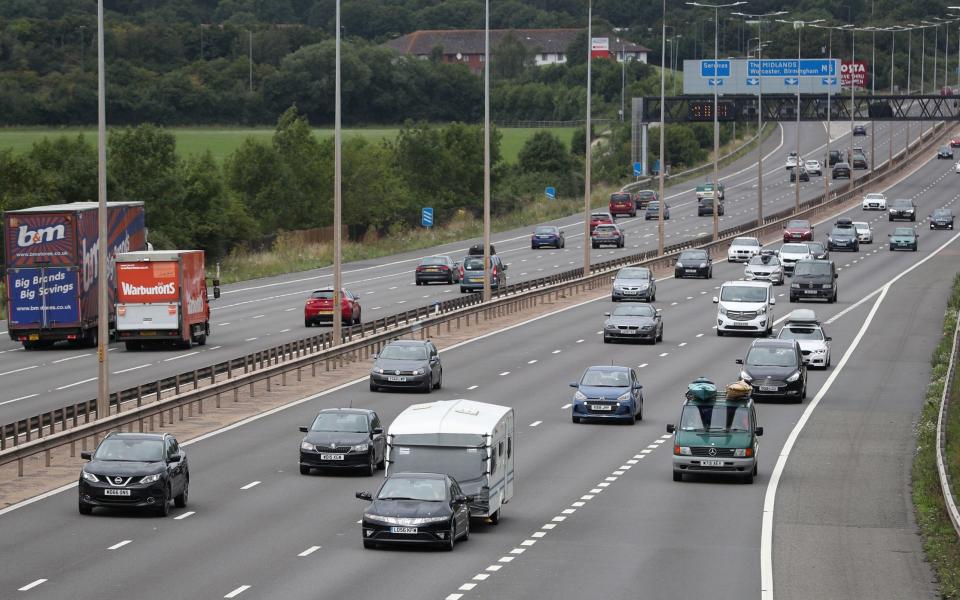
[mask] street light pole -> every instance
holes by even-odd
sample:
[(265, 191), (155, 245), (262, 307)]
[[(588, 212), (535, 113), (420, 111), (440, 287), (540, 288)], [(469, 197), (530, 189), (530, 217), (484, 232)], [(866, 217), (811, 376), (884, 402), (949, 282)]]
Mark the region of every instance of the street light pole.
[(342, 247), (341, 232), (342, 228), (341, 219), (342, 199), (341, 195), (342, 187), (341, 88), (341, 0), (336, 0), (335, 18), (335, 142), (333, 234), (334, 250), (333, 264), (332, 333), (332, 345), (338, 345), (342, 343), (342, 333), (341, 254)]
[(591, 165), (592, 159), (591, 118), (592, 74), (592, 0), (588, 0), (587, 67), (586, 114), (585, 157), (584, 219), (583, 262), (583, 276), (587, 276), (590, 272), (590, 253), (591, 243), (590, 234), (591, 188)]
[(662, 256), (664, 252), (664, 222), (663, 218), (665, 209), (664, 186), (665, 156), (665, 73), (663, 56), (665, 48), (666, 20), (666, 0), (662, 0), (662, 37), (663, 41), (661, 52), (660, 120), (659, 143), (658, 193), (659, 208), (658, 213), (658, 256)]
[[(492, 296), (490, 268), (491, 264), (490, 247), (491, 242), (490, 221), (491, 196), (490, 183), (490, 115), (489, 92), (490, 69), (489, 16), (489, 0), (485, 0), (485, 36), (484, 59), (484, 158), (483, 193), (483, 268), (484, 273), (482, 298), (484, 302), (489, 302)], [(588, 48), (591, 42), (588, 38)]]
[(108, 222), (106, 162), (105, 102), (104, 21), (103, 0), (98, 0), (97, 5), (98, 120), (98, 234), (97, 267), (98, 319), (97, 326), (98, 374), (97, 419), (102, 420), (109, 416), (109, 375), (107, 345), (109, 340), (109, 302), (107, 261), (108, 257)]
[(249, 53), (248, 58), (248, 71), (249, 87), (249, 91), (252, 95), (253, 89), (253, 74), (252, 63), (253, 65), (252, 56), (252, 30), (248, 30), (248, 49)]

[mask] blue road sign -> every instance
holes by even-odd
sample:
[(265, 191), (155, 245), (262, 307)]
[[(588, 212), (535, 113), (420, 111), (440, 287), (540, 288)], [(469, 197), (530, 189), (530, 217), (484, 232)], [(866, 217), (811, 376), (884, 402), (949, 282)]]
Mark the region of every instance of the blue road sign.
[(638, 161), (633, 163), (633, 173), (634, 177), (640, 177), (642, 174), (642, 163)]
[(556, 192), (555, 187), (550, 186), (545, 188), (545, 197), (548, 199), (552, 200), (556, 199)]
[(701, 77), (730, 77), (730, 60), (720, 60), (716, 61), (710, 60), (701, 60)]
[(659, 174), (660, 168), (660, 163), (659, 159), (654, 159), (653, 173), (658, 174)]
[(800, 59), (799, 73), (796, 59), (765, 59), (761, 60), (748, 60), (748, 76), (755, 77), (814, 77), (837, 76), (836, 64), (839, 59)]
[(756, 77), (750, 77), (746, 79), (746, 84), (749, 86), (759, 86), (760, 80), (760, 78)]
[(837, 78), (835, 77), (822, 77), (821, 81), (823, 85), (835, 85), (837, 82)]
[(712, 79), (708, 79), (708, 85), (711, 86), (722, 86), (724, 82), (724, 79), (720, 78), (710, 78)]
[(784, 85), (791, 86), (795, 86), (799, 85), (799, 78), (793, 77), (786, 77), (788, 78), (784, 78)]
[(421, 214), (421, 222), (422, 226), (427, 227), (432, 227), (434, 222), (434, 217), (433, 208), (427, 207), (423, 207)]

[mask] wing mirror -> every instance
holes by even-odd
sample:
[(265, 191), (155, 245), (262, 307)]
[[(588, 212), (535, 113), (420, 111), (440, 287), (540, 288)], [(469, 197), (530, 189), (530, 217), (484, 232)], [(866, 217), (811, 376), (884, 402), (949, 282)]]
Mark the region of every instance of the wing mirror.
[(355, 497), (359, 499), (367, 500), (368, 501), (372, 500), (372, 497), (371, 492), (367, 491), (358, 491), (355, 493)]
[(675, 431), (675, 425), (673, 424), (667, 424), (666, 427), (666, 432), (669, 433), (674, 433)]
[(662, 309), (658, 309), (660, 308), (656, 309), (655, 308), (657, 316), (661, 315), (662, 311)]
[(754, 431), (755, 435), (758, 436), (762, 436), (764, 431), (763, 427), (756, 427)]
[(643, 385), (639, 383), (634, 385), (634, 389), (638, 390), (643, 389)]
[(303, 433), (307, 433), (308, 431), (308, 427), (304, 426), (300, 426), (302, 427), (299, 427), (299, 431)]
[(378, 352), (371, 355), (373, 359), (377, 359), (379, 356)]
[(181, 461), (182, 457), (180, 454), (178, 454), (168, 458), (168, 463), (178, 463)]
[(833, 279), (837, 279), (839, 275), (838, 273), (834, 273)]
[(91, 460), (93, 455), (92, 451), (84, 451), (82, 452), (81, 453), (81, 458), (85, 460)]
[(374, 435), (378, 435), (383, 434), (384, 431), (382, 427), (377, 427), (372, 430), (372, 434)]
[(745, 364), (743, 362), (743, 359), (735, 359), (735, 364), (741, 365)]
[(577, 388), (578, 387), (578, 383), (576, 382), (571, 382), (570, 381), (569, 386), (573, 388)]
[(467, 496), (462, 494), (458, 494), (453, 497), (453, 503), (457, 505), (463, 504), (467, 502), (468, 502)]
[(828, 341), (832, 341), (832, 337), (828, 336), (824, 338), (826, 339), (824, 340)]
[(718, 297), (714, 296), (712, 299), (712, 302), (715, 304), (717, 304), (719, 301)]
[(776, 303), (776, 298), (772, 298), (774, 297), (770, 298), (770, 303), (771, 305), (775, 305)]
[(608, 317), (612, 315), (611, 314), (610, 312), (605, 312), (604, 315)]

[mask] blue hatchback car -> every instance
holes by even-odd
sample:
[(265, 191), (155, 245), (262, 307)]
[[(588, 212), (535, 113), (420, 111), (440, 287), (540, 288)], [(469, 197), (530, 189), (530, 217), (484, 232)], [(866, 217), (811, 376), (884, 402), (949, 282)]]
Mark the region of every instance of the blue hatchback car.
[[(659, 219), (660, 201), (653, 201), (647, 205), (644, 216), (645, 220)], [(670, 208), (668, 203), (665, 203), (663, 219), (668, 221), (670, 218)]]
[(625, 421), (633, 425), (637, 419), (642, 420), (643, 410), (642, 386), (639, 382), (636, 371), (631, 368), (620, 366), (591, 366), (586, 369), (579, 382), (571, 382), (570, 386), (577, 389), (572, 402), (572, 421), (577, 424), (583, 419), (611, 419)]

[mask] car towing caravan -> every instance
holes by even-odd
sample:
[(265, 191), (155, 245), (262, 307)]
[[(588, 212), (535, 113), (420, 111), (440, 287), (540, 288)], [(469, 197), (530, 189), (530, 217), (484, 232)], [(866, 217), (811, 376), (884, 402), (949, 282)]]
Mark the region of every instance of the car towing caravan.
[(388, 428), (386, 474), (404, 472), (447, 473), (458, 482), (464, 494), (473, 497), (470, 506), (470, 517), (488, 518), (493, 525), (499, 521), (502, 505), (508, 503), (514, 493), (514, 459), (515, 447), (514, 410), (509, 407), (463, 399), (455, 399), (411, 405), (398, 415)]

